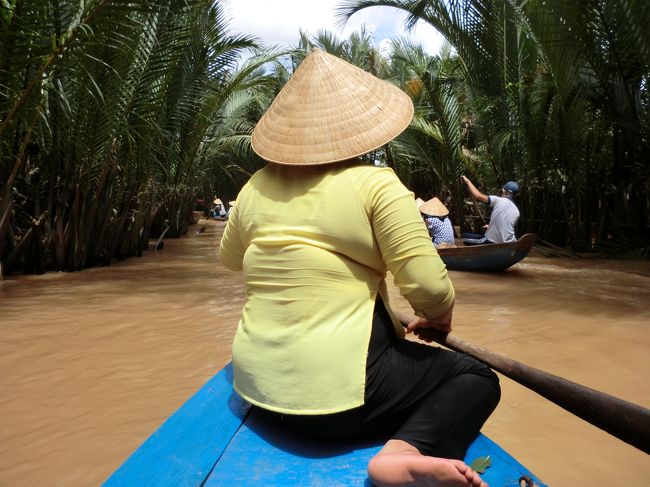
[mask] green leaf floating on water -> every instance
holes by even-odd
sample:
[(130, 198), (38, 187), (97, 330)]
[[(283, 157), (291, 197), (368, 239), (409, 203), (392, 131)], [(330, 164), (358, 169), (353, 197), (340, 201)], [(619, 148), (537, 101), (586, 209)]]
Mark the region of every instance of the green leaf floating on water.
[(488, 456), (478, 457), (474, 460), (470, 466), (473, 470), (480, 474), (484, 473), (486, 469), (492, 465), (491, 460), (489, 454)]

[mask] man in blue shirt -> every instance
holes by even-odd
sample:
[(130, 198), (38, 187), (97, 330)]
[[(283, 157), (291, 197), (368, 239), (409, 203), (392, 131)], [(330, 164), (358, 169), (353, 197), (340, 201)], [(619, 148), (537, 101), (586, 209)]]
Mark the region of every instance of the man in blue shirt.
[(492, 211), (489, 224), (484, 235), (467, 233), (463, 233), (463, 241), (467, 245), (510, 242), (516, 240), (515, 229), (520, 213), (513, 200), (514, 194), (518, 192), (518, 184), (513, 181), (508, 182), (499, 190), (498, 195), (486, 195), (477, 190), (470, 180), (463, 175), (461, 178), (468, 188), (473, 198), (489, 205), (492, 209)]

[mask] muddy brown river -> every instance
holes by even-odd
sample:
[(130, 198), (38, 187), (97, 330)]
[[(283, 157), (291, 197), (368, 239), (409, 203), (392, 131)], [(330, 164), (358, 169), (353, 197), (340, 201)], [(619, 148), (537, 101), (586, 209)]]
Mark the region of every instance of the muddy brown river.
[[(40, 276), (11, 277), (0, 282), (0, 486), (88, 486), (100, 484), (127, 456), (195, 391), (230, 360), (230, 347), (242, 304), (243, 288), (240, 274), (225, 270), (216, 259), (223, 222), (201, 222), (207, 231), (198, 234), (193, 226), (185, 238), (166, 241), (163, 251), (147, 251), (143, 257), (77, 273), (51, 273)], [(552, 259), (532, 256), (504, 274), (450, 273), (457, 293), (453, 332), (465, 340), (552, 373), (650, 408), (650, 262)], [(578, 418), (514, 382), (502, 376), (503, 400), (483, 430), (550, 486), (650, 486), (650, 457)], [(408, 313), (409, 306), (392, 287), (394, 307)]]

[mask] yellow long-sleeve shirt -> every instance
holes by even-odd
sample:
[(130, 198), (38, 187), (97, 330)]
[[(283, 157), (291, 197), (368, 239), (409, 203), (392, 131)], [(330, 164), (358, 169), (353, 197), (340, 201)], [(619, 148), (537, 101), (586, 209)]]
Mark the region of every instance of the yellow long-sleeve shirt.
[[(364, 403), (365, 368), (376, 294), (380, 293), (390, 313), (384, 278), (389, 269), (400, 291), (420, 316), (435, 318), (445, 312), (453, 302), (454, 292), (445, 267), (432, 244), (410, 192), (401, 183), (391, 169), (374, 167), (356, 161), (318, 166), (296, 167), (270, 164), (253, 175), (238, 196), (221, 241), (220, 259), (230, 270), (243, 270), (247, 297), (233, 345), (234, 387), (241, 396), (252, 403), (274, 411), (295, 414), (326, 414), (358, 407)], [(397, 332), (403, 335), (402, 327), (393, 319)]]

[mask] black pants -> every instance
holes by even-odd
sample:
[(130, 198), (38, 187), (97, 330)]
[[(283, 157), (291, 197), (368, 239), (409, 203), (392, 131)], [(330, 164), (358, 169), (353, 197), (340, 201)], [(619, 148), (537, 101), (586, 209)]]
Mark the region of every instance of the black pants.
[(338, 439), (358, 437), (388, 437), (405, 441), (414, 446), (423, 454), (447, 458), (464, 458), (467, 449), (499, 401), (500, 391), (498, 377), (485, 365), (470, 356), (398, 338), (383, 303), (378, 297), (375, 308), (366, 372), (365, 405), (351, 410), (327, 415), (291, 415), (272, 413), (288, 426), (314, 437), (325, 439)]

